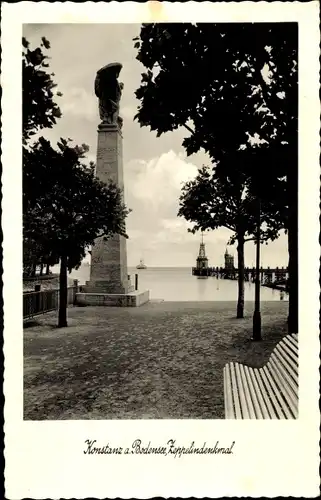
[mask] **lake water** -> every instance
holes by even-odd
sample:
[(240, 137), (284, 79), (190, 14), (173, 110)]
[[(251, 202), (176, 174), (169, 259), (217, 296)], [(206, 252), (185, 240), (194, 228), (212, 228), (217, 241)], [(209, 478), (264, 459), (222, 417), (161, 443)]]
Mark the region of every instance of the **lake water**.
[[(237, 281), (218, 279), (215, 277), (210, 277), (206, 279), (199, 278), (191, 274), (191, 268), (163, 268), (159, 267), (157, 268), (148, 268), (144, 270), (138, 270), (135, 268), (128, 268), (128, 272), (131, 276), (133, 285), (135, 282), (134, 274), (138, 273), (138, 279), (139, 289), (144, 290), (150, 290), (150, 299), (162, 299), (168, 301), (237, 301)], [(90, 266), (81, 266), (81, 268), (72, 272), (69, 278), (74, 278), (79, 280), (79, 284), (83, 284), (90, 278)], [(269, 289), (271, 288), (261, 287), (261, 301), (280, 301), (280, 291)], [(245, 300), (250, 301), (254, 301), (254, 284), (245, 282)], [(288, 295), (284, 293), (284, 300), (288, 300)]]

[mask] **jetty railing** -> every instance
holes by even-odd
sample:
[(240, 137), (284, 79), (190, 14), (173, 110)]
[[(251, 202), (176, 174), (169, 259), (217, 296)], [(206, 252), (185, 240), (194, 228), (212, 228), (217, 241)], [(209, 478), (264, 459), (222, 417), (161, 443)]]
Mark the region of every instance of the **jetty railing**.
[[(34, 291), (28, 291), (23, 293), (23, 319), (29, 319), (35, 316), (48, 312), (58, 310), (59, 306), (59, 289), (51, 289), (40, 291), (38, 285), (38, 289)], [(67, 305), (74, 304), (77, 291), (78, 291), (78, 283), (73, 286), (67, 288)]]
[[(238, 268), (206, 267), (202, 268), (192, 267), (192, 274), (198, 276), (213, 276), (225, 279), (237, 279), (238, 275)], [(288, 268), (265, 268), (261, 267), (259, 271), (260, 277), (262, 284), (286, 284), (288, 277)], [(244, 277), (245, 281), (255, 281), (256, 272), (255, 268), (244, 268)]]

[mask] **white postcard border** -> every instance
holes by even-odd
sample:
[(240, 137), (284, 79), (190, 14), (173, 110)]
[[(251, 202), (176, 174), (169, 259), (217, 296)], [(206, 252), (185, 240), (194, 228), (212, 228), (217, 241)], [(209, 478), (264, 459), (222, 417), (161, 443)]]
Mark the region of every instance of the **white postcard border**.
[[(118, 3), (71, 3), (21, 2), (16, 4), (2, 3), (2, 118), (3, 210), (2, 223), (4, 238), (4, 344), (5, 366), (4, 382), (5, 404), (5, 470), (6, 494), (7, 498), (53, 498), (120, 497), (124, 498), (173, 497), (268, 496), (316, 496), (318, 492), (319, 412), (318, 408), (319, 304), (319, 163), (319, 49), (318, 2), (305, 2), (171, 3), (149, 2), (142, 5), (134, 2)], [(271, 22), (295, 21), (299, 23), (299, 69), (300, 73), (299, 124), (299, 254), (300, 276), (299, 300), (300, 364), (300, 418), (296, 421), (235, 421), (208, 420), (168, 421), (68, 421), (22, 422), (22, 303), (21, 264), (22, 260), (21, 215), (21, 40), (23, 23), (89, 23), (100, 22), (141, 23), (142, 21)], [(158, 447), (172, 438), (184, 446), (194, 440), (201, 446), (204, 441), (214, 444), (218, 439), (223, 446), (235, 441), (234, 454), (230, 456), (184, 456), (180, 458), (154, 456), (89, 456), (84, 454), (85, 439), (97, 439), (102, 445), (108, 442), (113, 446), (130, 446), (137, 437)]]

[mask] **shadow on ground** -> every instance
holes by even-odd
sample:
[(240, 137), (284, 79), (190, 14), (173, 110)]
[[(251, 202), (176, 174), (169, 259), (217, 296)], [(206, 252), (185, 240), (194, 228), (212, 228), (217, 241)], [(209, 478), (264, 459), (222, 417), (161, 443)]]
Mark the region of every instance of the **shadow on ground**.
[[(37, 319), (32, 319), (24, 321), (23, 328), (25, 330), (27, 330), (29, 328), (33, 328), (38, 326), (43, 328), (44, 323), (43, 318), (44, 317), (40, 317)], [(57, 328), (56, 324), (47, 324), (46, 327), (48, 330), (51, 329), (55, 329)]]
[(68, 328), (56, 329), (56, 312), (40, 317), (24, 331), (24, 418), (34, 420), (55, 419), (224, 419), (223, 379), (223, 366), (230, 361), (238, 361), (254, 366), (261, 366), (266, 363), (274, 346), (287, 332), (287, 303), (271, 302), (262, 304), (262, 342), (251, 342), (253, 303), (246, 303), (245, 319), (235, 320), (235, 304), (230, 302), (183, 303), (163, 302), (147, 304), (139, 308), (113, 308), (105, 307), (69, 308)]

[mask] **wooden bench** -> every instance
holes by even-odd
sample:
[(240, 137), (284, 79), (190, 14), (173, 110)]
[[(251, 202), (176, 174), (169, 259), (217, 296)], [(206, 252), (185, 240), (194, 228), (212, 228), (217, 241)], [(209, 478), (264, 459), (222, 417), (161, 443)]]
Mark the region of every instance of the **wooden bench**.
[(225, 419), (293, 419), (298, 417), (298, 334), (293, 334), (283, 338), (274, 349), (266, 366), (262, 368), (252, 368), (242, 364), (231, 362), (224, 366), (224, 385)]

